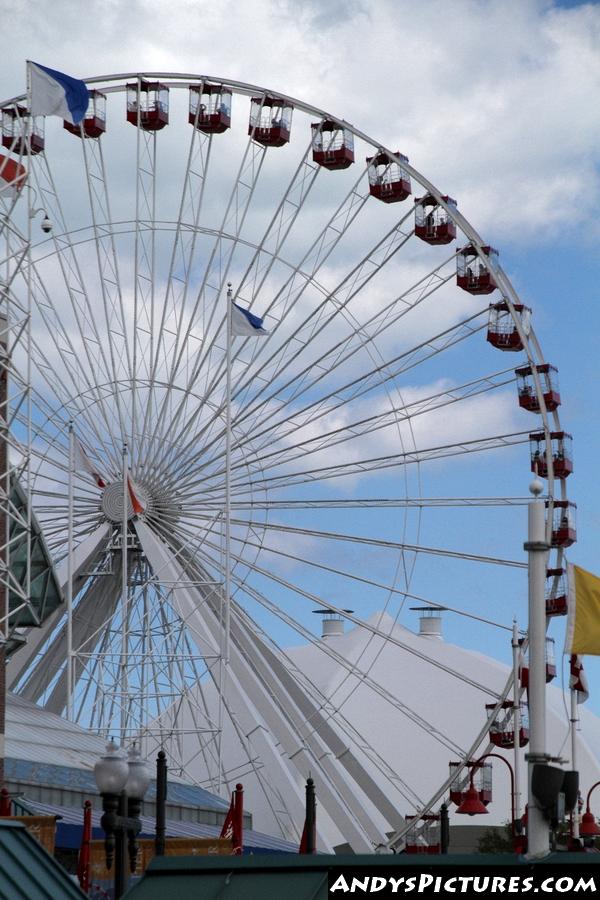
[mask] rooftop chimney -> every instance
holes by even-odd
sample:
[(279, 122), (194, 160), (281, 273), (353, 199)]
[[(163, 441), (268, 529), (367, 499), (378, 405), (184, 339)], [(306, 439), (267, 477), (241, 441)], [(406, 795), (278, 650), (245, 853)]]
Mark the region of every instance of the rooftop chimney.
[[(321, 638), (326, 639), (343, 635), (345, 631), (345, 619), (341, 614), (329, 609), (321, 609), (317, 610), (313, 610), (313, 613), (322, 617), (322, 629)], [(355, 611), (349, 609), (345, 609), (341, 612), (351, 614)]]
[(440, 640), (443, 640), (442, 629), (442, 622), (441, 613), (444, 607), (411, 607), (411, 609), (420, 613), (419, 620), (419, 636)]

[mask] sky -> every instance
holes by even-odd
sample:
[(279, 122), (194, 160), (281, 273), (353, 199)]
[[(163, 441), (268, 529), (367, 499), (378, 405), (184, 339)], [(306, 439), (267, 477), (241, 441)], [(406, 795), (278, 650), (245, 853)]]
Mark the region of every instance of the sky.
[[(25, 60), (29, 58), (77, 77), (136, 71), (186, 72), (256, 84), (299, 98), (342, 117), (387, 146), (400, 148), (423, 174), (460, 201), (460, 209), (490, 244), (501, 251), (501, 262), (524, 303), (534, 308), (536, 333), (547, 357), (560, 370), (563, 427), (574, 434), (575, 471), (569, 480), (569, 496), (578, 503), (578, 543), (569, 553), (570, 560), (600, 574), (600, 491), (596, 474), (600, 433), (598, 308), (600, 165), (600, 4), (545, 0), (375, 0), (251, 0), (247, 2), (172, 2), (167, 6), (154, 0), (86, 2), (59, 0), (52, 2), (0, 2), (11, 32), (0, 59), (0, 93), (7, 99), (25, 90)], [(591, 707), (600, 714), (600, 664), (590, 660)], [(524, 469), (520, 494), (525, 494), (530, 476)]]

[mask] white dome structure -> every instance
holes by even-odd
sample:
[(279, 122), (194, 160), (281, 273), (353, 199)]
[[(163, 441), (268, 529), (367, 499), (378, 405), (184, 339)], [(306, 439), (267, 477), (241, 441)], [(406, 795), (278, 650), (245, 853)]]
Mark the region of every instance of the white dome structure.
[[(381, 787), (392, 782), (396, 790), (384, 788), (402, 817), (420, 812), (448, 777), (450, 761), (464, 760), (473, 735), (486, 724), (485, 704), (497, 700), (509, 676), (509, 667), (489, 657), (443, 641), (438, 628), (418, 634), (398, 624), (385, 614), (374, 614), (366, 624), (390, 635), (386, 641), (365, 627), (350, 627), (345, 633), (327, 634), (327, 654), (321, 650), (320, 641), (287, 650), (288, 666), (299, 671), (314, 684), (315, 694), (328, 698), (321, 711), (337, 721), (336, 727), (357, 761)], [(231, 728), (225, 728), (223, 749), (224, 767), (232, 781), (243, 780), (247, 799), (259, 828), (277, 834), (284, 822), (274, 789), (270, 791), (268, 773), (251, 771), (246, 757), (242, 758)], [(561, 690), (549, 685), (547, 689), (547, 752), (562, 759), (565, 770), (571, 769), (568, 714)], [(578, 764), (582, 792), (600, 778), (600, 758), (593, 748), (600, 746), (600, 719), (579, 706), (581, 725), (578, 748)], [(508, 768), (491, 759), (493, 771), (493, 798), (485, 818), (475, 824), (499, 825), (510, 819), (510, 784)], [(320, 845), (329, 849), (352, 842), (327, 813), (325, 803), (320, 806), (317, 818)], [(526, 747), (521, 751), (521, 814), (526, 800)], [(450, 804), (451, 825), (473, 824), (474, 820), (455, 815), (456, 806)], [(201, 760), (189, 768), (188, 777), (201, 778)], [(502, 754), (512, 763), (515, 751), (492, 748), (494, 753)], [(487, 730), (475, 758), (486, 752), (488, 744)], [(374, 808), (366, 810), (385, 829), (383, 819)], [(449, 794), (445, 791), (434, 804), (431, 811), (436, 811)], [(361, 745), (360, 736), (368, 735), (369, 746)], [(293, 839), (293, 830), (284, 830), (285, 837)], [(316, 781), (317, 797), (324, 786)]]

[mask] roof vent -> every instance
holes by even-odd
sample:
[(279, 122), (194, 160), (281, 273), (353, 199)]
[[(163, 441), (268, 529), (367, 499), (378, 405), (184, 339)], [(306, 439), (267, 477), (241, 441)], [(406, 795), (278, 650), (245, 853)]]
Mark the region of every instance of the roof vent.
[(443, 640), (442, 629), (442, 623), (441, 612), (445, 609), (442, 607), (411, 607), (412, 610), (420, 613), (419, 622), (419, 636), (431, 638), (439, 640)]
[(355, 611), (349, 609), (345, 609), (338, 613), (330, 609), (320, 609), (318, 610), (312, 610), (314, 614), (322, 616), (322, 639), (326, 639), (343, 635), (345, 631), (345, 621), (344, 617), (341, 613), (351, 614)]

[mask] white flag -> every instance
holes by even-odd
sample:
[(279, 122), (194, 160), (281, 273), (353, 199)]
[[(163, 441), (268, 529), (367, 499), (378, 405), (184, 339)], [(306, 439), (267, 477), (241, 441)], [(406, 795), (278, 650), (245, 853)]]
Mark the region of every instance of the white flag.
[(106, 487), (106, 482), (98, 472), (84, 450), (83, 446), (77, 437), (74, 436), (74, 463), (76, 471), (83, 471), (91, 475), (98, 487), (102, 489)]

